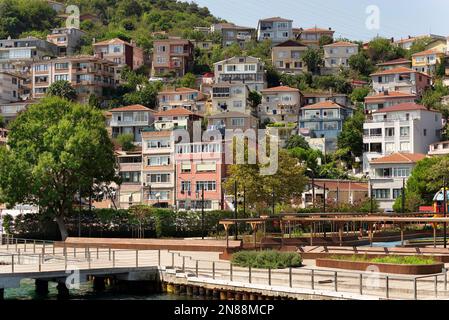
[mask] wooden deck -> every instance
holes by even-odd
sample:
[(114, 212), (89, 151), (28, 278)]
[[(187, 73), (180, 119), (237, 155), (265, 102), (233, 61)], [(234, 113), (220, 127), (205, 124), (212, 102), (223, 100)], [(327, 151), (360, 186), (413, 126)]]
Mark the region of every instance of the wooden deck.
[[(65, 242), (56, 242), (54, 246), (61, 247), (83, 247), (120, 249), (143, 250), (165, 250), (188, 251), (215, 252), (225, 252), (227, 245), (226, 240), (203, 240), (181, 239), (132, 239), (110, 238), (82, 238), (68, 237)], [(229, 240), (228, 247), (230, 249), (238, 249), (242, 247), (242, 241)]]

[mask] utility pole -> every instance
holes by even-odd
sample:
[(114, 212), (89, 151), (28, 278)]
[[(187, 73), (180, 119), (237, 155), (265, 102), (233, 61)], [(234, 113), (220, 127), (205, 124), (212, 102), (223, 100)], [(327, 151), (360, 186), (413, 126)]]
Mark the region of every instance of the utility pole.
[(202, 209), (201, 213), (202, 225), (202, 239), (204, 240), (205, 229), (205, 225), (204, 208), (204, 183), (202, 186)]
[(402, 208), (401, 210), (403, 215), (405, 212), (405, 178), (403, 178), (402, 195), (401, 193), (402, 201)]

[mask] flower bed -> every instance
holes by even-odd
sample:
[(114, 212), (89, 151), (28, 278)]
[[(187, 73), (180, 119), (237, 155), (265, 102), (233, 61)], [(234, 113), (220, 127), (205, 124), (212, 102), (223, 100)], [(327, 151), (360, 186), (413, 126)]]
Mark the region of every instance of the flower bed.
[(365, 271), (369, 269), (371, 272), (373, 267), (377, 268), (379, 272), (398, 274), (416, 274), (414, 275), (441, 273), (444, 266), (444, 263), (437, 262), (431, 257), (409, 256), (388, 256), (372, 258), (362, 255), (355, 255), (351, 256), (332, 256), (326, 259), (316, 259), (316, 267), (321, 267), (343, 269)]
[(298, 267), (302, 266), (302, 259), (300, 255), (296, 253), (288, 252), (283, 252), (272, 250), (265, 251), (241, 251), (237, 252), (232, 255), (232, 264), (242, 267), (249, 267), (263, 269), (281, 269), (291, 267)]

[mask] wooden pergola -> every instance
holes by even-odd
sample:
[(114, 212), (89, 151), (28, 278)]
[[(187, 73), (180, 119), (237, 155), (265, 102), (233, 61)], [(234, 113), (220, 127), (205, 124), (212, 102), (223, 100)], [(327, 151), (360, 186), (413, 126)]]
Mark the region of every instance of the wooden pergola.
[(368, 224), (368, 232), (370, 244), (373, 242), (373, 226), (377, 224), (389, 224), (399, 225), (401, 232), (401, 244), (403, 247), (404, 241), (404, 227), (409, 224), (432, 224), (433, 228), (433, 234), (434, 246), (436, 246), (436, 230), (438, 224), (449, 223), (449, 217), (444, 218), (442, 217), (426, 217), (382, 216), (376, 216), (372, 215), (368, 216), (339, 216), (319, 217), (321, 216), (313, 217), (302, 217), (294, 215), (284, 215), (281, 219), (281, 223), (284, 224), (298, 223), (304, 225), (310, 225), (310, 244), (313, 245), (314, 231), (314, 227), (315, 223), (335, 223), (338, 227), (338, 231), (340, 246), (342, 246), (343, 228), (345, 224), (358, 222)]
[(223, 219), (219, 221), (219, 224), (223, 225), (226, 232), (226, 248), (230, 247), (229, 246), (229, 227), (234, 225), (236, 228), (239, 223), (243, 223), (248, 224), (252, 227), (251, 228), (253, 235), (254, 247), (256, 248), (257, 244), (256, 237), (257, 230), (262, 226), (265, 233), (266, 226), (266, 222), (269, 221), (279, 221), (279, 218), (272, 218), (268, 216), (262, 216), (259, 218), (235, 219)]

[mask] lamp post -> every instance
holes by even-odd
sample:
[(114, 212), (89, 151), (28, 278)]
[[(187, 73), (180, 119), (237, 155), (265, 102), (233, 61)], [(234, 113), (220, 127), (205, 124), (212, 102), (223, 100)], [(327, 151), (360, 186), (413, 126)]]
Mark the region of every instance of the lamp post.
[[(447, 199), (446, 182), (446, 177), (444, 177), (443, 182), (443, 212), (445, 219), (447, 215)], [(447, 244), (447, 225), (446, 220), (443, 225), (444, 227), (444, 247), (446, 250)]]
[[(238, 205), (237, 200), (237, 182), (235, 179), (234, 184), (234, 219), (237, 220), (237, 209)], [(239, 239), (238, 238), (238, 230), (237, 221), (235, 221), (235, 240)]]

